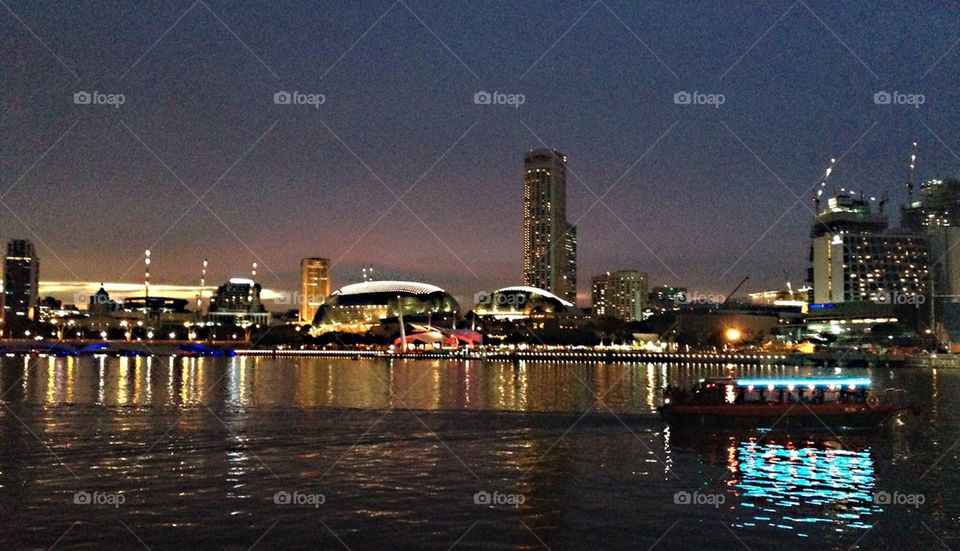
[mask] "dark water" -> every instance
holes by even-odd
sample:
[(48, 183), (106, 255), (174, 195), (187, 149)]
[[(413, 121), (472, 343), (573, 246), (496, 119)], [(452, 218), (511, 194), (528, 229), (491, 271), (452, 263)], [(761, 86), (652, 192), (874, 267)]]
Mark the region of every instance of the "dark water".
[[(880, 386), (905, 387), (924, 412), (886, 429), (848, 435), (683, 431), (667, 429), (654, 412), (659, 387), (732, 372), (722, 366), (609, 365), (576, 363), (494, 363), (439, 361), (358, 361), (331, 359), (93, 359), (2, 358), (0, 368), (3, 396), (0, 411), (0, 546), (4, 548), (313, 548), (330, 549), (409, 548), (694, 549), (873, 548), (932, 549), (960, 546), (960, 414), (960, 371), (844, 370), (844, 375), (868, 375)], [(810, 372), (793, 368), (737, 368), (739, 376), (802, 375)]]

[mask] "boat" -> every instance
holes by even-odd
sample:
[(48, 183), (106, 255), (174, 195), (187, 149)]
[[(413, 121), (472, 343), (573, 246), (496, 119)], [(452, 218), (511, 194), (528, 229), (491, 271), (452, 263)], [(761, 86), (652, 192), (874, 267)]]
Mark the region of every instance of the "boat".
[(663, 405), (657, 409), (669, 424), (703, 426), (733, 426), (765, 429), (794, 428), (821, 430), (835, 430), (877, 427), (913, 409), (902, 389), (887, 389), (882, 393), (872, 392), (870, 378), (803, 378), (737, 379), (729, 377), (703, 379), (691, 390), (666, 388)]

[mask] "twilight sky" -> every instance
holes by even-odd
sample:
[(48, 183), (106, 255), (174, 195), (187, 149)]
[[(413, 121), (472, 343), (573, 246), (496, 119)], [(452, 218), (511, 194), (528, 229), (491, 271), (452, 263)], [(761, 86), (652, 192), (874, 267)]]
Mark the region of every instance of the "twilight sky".
[[(749, 274), (746, 292), (803, 280), (807, 263), (810, 193), (831, 157), (840, 157), (831, 183), (871, 194), (889, 193), (888, 215), (903, 201), (909, 141), (919, 141), (917, 180), (958, 175), (960, 144), (960, 7), (954, 2), (688, 2), (563, 1), (559, 2), (373, 1), (361, 2), (34, 2), (2, 0), (0, 18), (0, 239), (28, 237), (38, 243), (42, 280), (139, 281), (144, 248), (153, 250), (153, 281), (170, 284), (193, 284), (204, 256), (210, 259), (209, 283), (249, 273), (251, 261), (259, 261), (258, 278), (270, 289), (293, 289), (301, 256), (331, 257), (335, 287), (355, 281), (366, 264), (389, 276), (425, 280), (446, 288), (470, 305), (474, 291), (521, 283), (521, 160), (525, 149), (547, 145), (568, 155), (568, 217), (579, 226), (580, 301), (589, 295), (589, 276), (606, 270), (637, 269), (649, 272), (651, 284), (681, 284), (701, 292), (725, 292)], [(276, 105), (273, 95), (280, 90), (325, 96), (323, 105)], [(474, 104), (477, 91), (525, 95), (523, 106)], [(923, 105), (876, 105), (873, 95), (881, 91), (923, 95)], [(723, 105), (676, 105), (673, 96), (681, 91), (723, 95)], [(122, 106), (74, 104), (74, 93), (124, 94)]]

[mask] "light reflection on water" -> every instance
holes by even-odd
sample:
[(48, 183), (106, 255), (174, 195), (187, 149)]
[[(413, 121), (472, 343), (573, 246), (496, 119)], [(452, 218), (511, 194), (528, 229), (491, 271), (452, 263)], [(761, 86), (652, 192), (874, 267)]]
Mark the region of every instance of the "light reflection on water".
[[(548, 362), (413, 361), (355, 360), (316, 358), (279, 359), (238, 357), (228, 359), (139, 357), (133, 358), (36, 358), (0, 359), (5, 393), (17, 385), (23, 394), (18, 398), (30, 403), (123, 406), (194, 405), (230, 404), (241, 407), (268, 406), (375, 408), (395, 407), (428, 410), (471, 409), (517, 411), (583, 411), (594, 406), (600, 412), (651, 413), (660, 404), (661, 390), (667, 383), (689, 385), (704, 377), (733, 374), (732, 366), (691, 364), (670, 372), (665, 364), (577, 364), (573, 370), (568, 363)], [(742, 366), (735, 371), (742, 376), (797, 376), (811, 370), (782, 366)], [(20, 361), (23, 367), (15, 373), (9, 367)]]
[(836, 530), (873, 528), (872, 519), (881, 509), (873, 503), (873, 494), (876, 484), (873, 461), (869, 450), (836, 449), (829, 446), (840, 444), (828, 441), (826, 446), (815, 446), (813, 442), (765, 442), (753, 438), (736, 444), (735, 454), (731, 448), (731, 467), (735, 472), (734, 486), (740, 495), (738, 517), (735, 526), (743, 528), (766, 526), (793, 531), (800, 537), (809, 537), (810, 524), (823, 523), (832, 525)]
[[(919, 517), (951, 543), (943, 524), (960, 515), (952, 488), (959, 483), (955, 457), (948, 455), (960, 432), (960, 418), (950, 405), (960, 400), (960, 371), (845, 370), (844, 375), (868, 376), (881, 386), (906, 386), (927, 412), (904, 426), (834, 442), (820, 438), (668, 428), (654, 412), (663, 386), (689, 384), (707, 376), (732, 375), (756, 377), (821, 375), (825, 372), (794, 367), (533, 362), (397, 361), (308, 358), (0, 358), (0, 502), (17, 504), (0, 522), (18, 529), (0, 537), (1, 548), (28, 533), (31, 546), (50, 546), (76, 516), (83, 521), (61, 545), (67, 547), (95, 542), (100, 511), (71, 508), (68, 499), (75, 490), (101, 488), (130, 492), (123, 519), (155, 548), (220, 539), (246, 549), (281, 512), (285, 521), (274, 530), (277, 546), (293, 533), (329, 537), (311, 510), (276, 510), (269, 499), (275, 491), (319, 487), (332, 498), (322, 518), (357, 550), (384, 541), (421, 548), (421, 530), (433, 535), (437, 548), (446, 549), (478, 518), (483, 521), (462, 541), (476, 546), (495, 541), (505, 548), (540, 545), (520, 519), (552, 548), (647, 548), (678, 519), (683, 520), (658, 547), (712, 547), (725, 525), (754, 550), (804, 538), (823, 547), (848, 547), (865, 534), (866, 541), (910, 548), (917, 534), (931, 540)], [(879, 522), (881, 516), (904, 511), (871, 503), (875, 490), (915, 491), (922, 477), (929, 505), (915, 517)], [(720, 487), (728, 497), (724, 509), (693, 510), (674, 505), (674, 491)], [(483, 488), (528, 495), (525, 506), (509, 511), (477, 509), (472, 494)], [(120, 525), (105, 547), (124, 546), (130, 533)], [(47, 523), (50, 518), (64, 518), (67, 526)], [(928, 477), (924, 471), (946, 453)]]

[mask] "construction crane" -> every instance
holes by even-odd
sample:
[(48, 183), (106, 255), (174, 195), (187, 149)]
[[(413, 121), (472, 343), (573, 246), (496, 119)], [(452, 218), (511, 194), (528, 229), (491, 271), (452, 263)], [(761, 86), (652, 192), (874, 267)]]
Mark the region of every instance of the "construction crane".
[(906, 183), (908, 194), (908, 201), (912, 201), (912, 195), (914, 187), (914, 183), (913, 181), (917, 155), (917, 141), (912, 142), (909, 158), (909, 167), (907, 183)]
[(889, 199), (887, 191), (883, 191), (880, 196), (878, 204), (879, 204), (879, 213), (883, 216), (885, 206)]
[(719, 305), (721, 307), (727, 304), (732, 296), (738, 291), (741, 287), (749, 278), (749, 276), (745, 276), (740, 282), (726, 297), (723, 302)]
[(836, 162), (836, 158), (831, 158), (828, 166), (825, 171), (824, 175), (819, 184), (813, 201), (815, 206), (815, 211), (819, 214), (819, 207), (822, 195), (826, 187), (828, 181)]

